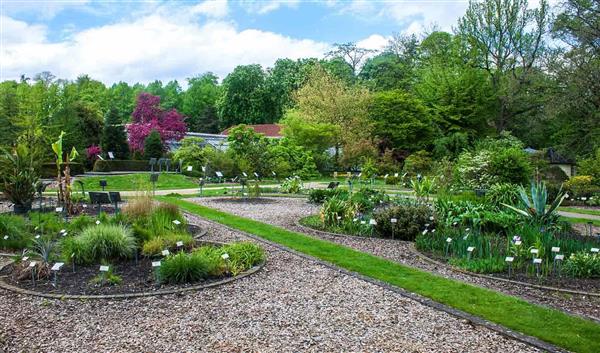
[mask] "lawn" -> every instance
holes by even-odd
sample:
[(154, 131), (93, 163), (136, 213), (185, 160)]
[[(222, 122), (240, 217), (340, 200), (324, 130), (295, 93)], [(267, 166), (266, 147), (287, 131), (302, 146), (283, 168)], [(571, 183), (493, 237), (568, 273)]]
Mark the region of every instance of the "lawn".
[(523, 333), (543, 340), (572, 351), (583, 352), (600, 352), (600, 325), (588, 320), (566, 314), (560, 311), (531, 304), (518, 298), (506, 295), (490, 290), (466, 284), (462, 282), (448, 279), (340, 245), (260, 222), (237, 216), (175, 198), (159, 197), (160, 200), (175, 204), (187, 211), (231, 227), (244, 231), (303, 253), (331, 263), (345, 269), (397, 286), (439, 302)]
[[(77, 180), (82, 180), (86, 191), (93, 191), (102, 190), (99, 184), (100, 180), (106, 180), (107, 184), (106, 191), (122, 191), (149, 190), (153, 189), (150, 180), (150, 173), (136, 173), (134, 174), (98, 176), (83, 177)], [(156, 184), (156, 189), (185, 189), (198, 188), (197, 179), (184, 176), (180, 174), (161, 173)], [(78, 191), (80, 190), (79, 184), (76, 183), (73, 188)]]
[(600, 220), (594, 220), (582, 218), (573, 218), (561, 216), (560, 219), (571, 223), (580, 224), (587, 224), (590, 222), (595, 226), (596, 226), (600, 227)]
[(591, 215), (600, 216), (600, 210), (592, 209), (588, 209), (572, 207), (559, 207), (558, 210), (561, 211), (574, 213)]

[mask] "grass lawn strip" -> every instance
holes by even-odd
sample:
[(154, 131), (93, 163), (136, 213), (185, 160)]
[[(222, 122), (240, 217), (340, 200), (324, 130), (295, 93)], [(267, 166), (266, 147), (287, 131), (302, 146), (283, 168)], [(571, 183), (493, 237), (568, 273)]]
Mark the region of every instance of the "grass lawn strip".
[(590, 222), (595, 226), (600, 227), (600, 220), (594, 220), (583, 218), (573, 218), (562, 216), (561, 215), (560, 219), (571, 223), (576, 223), (587, 224)]
[(187, 211), (242, 231), (256, 235), (262, 238), (328, 262), (350, 271), (399, 287), (484, 319), (572, 351), (581, 352), (600, 352), (600, 325), (588, 320), (568, 315), (560, 311), (531, 304), (520, 299), (493, 291), (448, 279), (409, 267), (346, 247), (267, 224), (237, 216), (174, 198), (160, 197), (161, 200), (178, 205)]
[(591, 215), (600, 216), (600, 210), (571, 207), (560, 207), (559, 206), (558, 211), (560, 211), (583, 214)]

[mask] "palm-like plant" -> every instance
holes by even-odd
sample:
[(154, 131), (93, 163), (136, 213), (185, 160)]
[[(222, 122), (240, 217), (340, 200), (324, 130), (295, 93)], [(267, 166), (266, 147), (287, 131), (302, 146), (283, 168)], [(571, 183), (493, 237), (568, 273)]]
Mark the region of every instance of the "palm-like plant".
[(555, 211), (560, 205), (566, 196), (561, 187), (556, 197), (547, 208), (548, 194), (546, 186), (543, 182), (532, 182), (530, 190), (531, 196), (531, 200), (524, 187), (520, 186), (518, 190), (521, 201), (521, 209), (504, 203), (502, 205), (526, 217), (531, 223), (543, 226), (552, 226), (557, 221), (558, 217)]
[(434, 191), (437, 185), (435, 178), (431, 178), (426, 176), (419, 180), (415, 178), (411, 180), (411, 186), (413, 189), (417, 200), (422, 201), (422, 200), (429, 201), (429, 195)]
[(28, 211), (35, 196), (36, 188), (40, 178), (39, 171), (39, 162), (34, 153), (30, 148), (23, 144), (18, 144), (12, 151), (4, 150), (0, 156), (0, 187), (5, 196), (15, 205), (15, 212)]

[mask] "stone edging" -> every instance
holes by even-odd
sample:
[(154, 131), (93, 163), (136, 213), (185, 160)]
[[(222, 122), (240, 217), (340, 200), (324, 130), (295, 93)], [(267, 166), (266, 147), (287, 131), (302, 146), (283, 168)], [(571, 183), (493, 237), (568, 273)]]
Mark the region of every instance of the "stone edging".
[(327, 262), (264, 239), (252, 234), (196, 215), (207, 222), (223, 227), (231, 231), (239, 233), (255, 240), (272, 246), (280, 250), (288, 252), (305, 259), (309, 260), (336, 271), (362, 280), (394, 292), (428, 307), (438, 310), (467, 321), (472, 324), (487, 328), (504, 336), (524, 343), (530, 345), (547, 352), (558, 353), (567, 352), (567, 351), (537, 338), (517, 332), (479, 317), (437, 302), (415, 293), (410, 292), (400, 287), (394, 286), (382, 281), (351, 271), (342, 268)]
[(571, 294), (596, 297), (600, 297), (600, 293), (589, 292), (567, 289), (555, 287), (540, 285), (508, 279), (467, 271), (441, 262), (431, 258), (417, 250), (413, 243), (408, 247), (414, 254), (425, 261), (438, 266), (444, 267), (452, 271), (472, 276), (496, 281), (500, 281), (512, 284), (525, 286), (543, 290), (554, 291)]
[[(533, 288), (550, 291), (554, 291), (571, 294), (596, 297), (600, 297), (600, 293), (580, 291), (548, 286), (539, 285), (513, 280), (476, 273), (460, 269), (440, 262), (430, 258), (417, 250), (414, 246), (414, 244), (410, 244), (409, 247), (413, 254), (430, 263), (435, 265), (444, 267), (452, 271), (467, 275), (496, 281), (497, 280), (508, 283)], [(366, 239), (370, 239), (372, 238), (346, 234), (334, 233), (323, 231), (302, 225), (297, 220), (294, 224), (304, 232), (313, 232), (327, 236), (340, 237), (345, 237)]]
[[(81, 300), (98, 299), (125, 299), (183, 293), (191, 291), (195, 291), (218, 286), (229, 283), (234, 281), (251, 275), (263, 269), (266, 264), (266, 260), (259, 264), (235, 276), (207, 284), (193, 286), (182, 288), (168, 289), (151, 292), (128, 293), (118, 294), (92, 295), (83, 295), (61, 294), (39, 292), (21, 288), (7, 283), (0, 277), (0, 288), (21, 294), (29, 295), (52, 299), (77, 299)], [(203, 228), (203, 231), (195, 235), (193, 239), (198, 240), (206, 235), (208, 230)], [(14, 262), (11, 261), (0, 267), (0, 271), (6, 266)], [(218, 242), (214, 242), (220, 244), (225, 244)]]

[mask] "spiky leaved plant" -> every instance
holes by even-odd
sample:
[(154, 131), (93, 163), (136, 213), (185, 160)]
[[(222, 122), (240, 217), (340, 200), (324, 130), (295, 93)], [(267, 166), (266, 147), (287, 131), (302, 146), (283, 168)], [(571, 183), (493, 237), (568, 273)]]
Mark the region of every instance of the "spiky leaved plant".
[(531, 199), (523, 186), (519, 186), (519, 194), (521, 203), (520, 208), (503, 203), (501, 204), (518, 213), (526, 218), (530, 223), (543, 227), (550, 227), (554, 226), (558, 219), (558, 215), (555, 211), (560, 205), (566, 196), (561, 187), (556, 197), (547, 208), (548, 194), (545, 183), (541, 182), (532, 182), (530, 190)]

